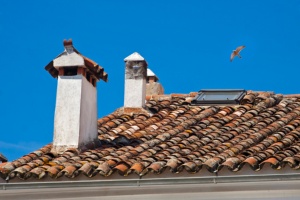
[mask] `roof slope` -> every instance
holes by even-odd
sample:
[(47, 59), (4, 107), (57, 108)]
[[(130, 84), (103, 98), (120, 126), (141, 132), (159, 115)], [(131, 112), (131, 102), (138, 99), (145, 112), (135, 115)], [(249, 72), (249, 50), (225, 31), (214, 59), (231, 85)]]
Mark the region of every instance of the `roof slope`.
[(75, 149), (71, 149), (60, 155), (56, 155), (50, 152), (52, 145), (48, 145), (23, 157), (12, 162), (0, 164), (0, 175), (4, 178), (10, 178), (18, 177), (22, 179), (50, 177), (55, 178), (65, 177), (74, 178), (82, 174), (88, 177), (101, 176), (110, 176), (116, 172), (124, 176), (133, 173), (143, 176), (149, 173), (163, 174), (167, 169), (177, 174), (185, 171), (196, 173), (202, 170), (207, 170), (211, 172), (218, 172), (225, 167), (232, 171), (239, 171), (247, 164), (255, 171), (259, 171), (266, 164), (275, 169), (280, 169), (284, 167), (299, 169), (300, 153), (300, 97), (284, 97), (283, 95), (264, 92), (248, 92), (239, 105), (219, 106), (196, 106), (189, 104), (193, 95), (174, 95), (153, 97), (149, 99), (146, 105), (153, 115), (149, 116), (144, 114), (120, 115), (118, 110), (98, 120), (98, 137), (102, 144), (98, 148), (79, 153)]

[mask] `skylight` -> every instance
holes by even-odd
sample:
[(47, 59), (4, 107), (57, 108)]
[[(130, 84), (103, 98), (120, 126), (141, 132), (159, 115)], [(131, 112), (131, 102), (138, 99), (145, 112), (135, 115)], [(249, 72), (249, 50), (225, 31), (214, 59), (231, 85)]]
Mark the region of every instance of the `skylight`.
[(240, 100), (245, 96), (246, 92), (246, 90), (242, 89), (235, 89), (219, 90), (215, 89), (213, 90), (200, 90), (197, 96), (193, 99), (191, 103), (193, 104), (202, 105), (209, 105), (228, 104), (239, 104)]

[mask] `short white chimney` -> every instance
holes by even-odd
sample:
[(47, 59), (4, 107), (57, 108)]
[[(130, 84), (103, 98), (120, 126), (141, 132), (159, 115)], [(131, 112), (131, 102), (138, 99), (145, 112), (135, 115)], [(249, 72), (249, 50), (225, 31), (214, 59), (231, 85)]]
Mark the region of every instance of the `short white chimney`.
[(147, 72), (147, 77), (146, 92), (146, 96), (151, 95), (160, 95), (164, 94), (164, 89), (162, 85), (157, 81), (159, 80), (155, 73), (150, 69), (148, 67)]
[(125, 63), (125, 91), (124, 104), (124, 108), (143, 108), (145, 104), (146, 90), (147, 63), (146, 61), (139, 53), (135, 52), (134, 53), (130, 55), (124, 59)]
[(69, 148), (76, 148), (80, 150), (86, 149), (94, 145), (97, 140), (97, 99), (96, 82), (101, 79), (107, 82), (107, 75), (103, 70), (103, 68), (93, 61), (80, 54), (73, 46), (72, 39), (68, 41), (64, 40), (64, 52), (48, 64), (45, 68), (52, 76), (58, 79), (56, 101), (54, 125), (54, 132), (53, 147), (52, 151), (59, 153), (63, 152)]

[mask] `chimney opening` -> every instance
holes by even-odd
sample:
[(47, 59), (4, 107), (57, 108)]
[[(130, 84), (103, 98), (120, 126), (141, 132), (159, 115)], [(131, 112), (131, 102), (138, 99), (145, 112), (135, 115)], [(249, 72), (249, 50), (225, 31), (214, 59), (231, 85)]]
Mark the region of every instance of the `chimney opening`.
[(91, 82), (94, 87), (96, 87), (96, 79), (94, 78), (92, 78), (92, 82)]
[(151, 83), (156, 82), (159, 80), (154, 76), (147, 76), (147, 83)]
[(81, 75), (86, 76), (86, 69), (82, 67), (78, 67), (77, 74), (83, 74)]
[[(59, 68), (58, 71), (59, 71), (58, 74), (59, 76), (63, 76), (64, 74), (64, 68)], [(55, 69), (55, 68), (54, 67), (54, 69)]]
[(90, 80), (91, 76), (89, 72), (87, 72), (86, 74), (86, 78), (90, 83)]
[(68, 68), (63, 68), (64, 70), (64, 76), (73, 76), (77, 75), (77, 71), (78, 67), (66, 67)]
[(95, 87), (96, 87), (96, 83), (97, 81), (95, 77), (89, 72), (86, 72), (85, 75), (86, 78), (89, 83), (90, 83)]

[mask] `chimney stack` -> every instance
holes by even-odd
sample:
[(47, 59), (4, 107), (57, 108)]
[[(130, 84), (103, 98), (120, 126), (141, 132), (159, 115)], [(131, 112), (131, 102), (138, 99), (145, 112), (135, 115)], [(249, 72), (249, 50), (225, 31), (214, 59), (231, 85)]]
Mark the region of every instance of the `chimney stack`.
[(52, 151), (59, 153), (63, 152), (69, 148), (76, 148), (79, 150), (87, 149), (85, 148), (96, 143), (98, 134), (97, 129), (97, 99), (96, 82), (101, 79), (107, 82), (107, 74), (105, 73), (103, 68), (93, 61), (82, 55), (73, 47), (72, 40), (64, 40), (64, 52), (62, 53), (47, 65), (45, 68), (53, 77), (58, 79), (56, 101), (54, 125), (54, 132), (53, 147)]
[(124, 59), (125, 63), (125, 89), (124, 108), (142, 108), (145, 106), (146, 88), (147, 65), (147, 64), (146, 60), (138, 53), (136, 52), (135, 52)]
[(157, 81), (159, 80), (158, 78), (151, 69), (148, 68), (147, 71), (147, 77), (146, 92), (146, 96), (151, 95), (160, 95), (164, 94), (164, 89), (160, 83)]

